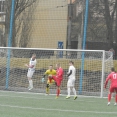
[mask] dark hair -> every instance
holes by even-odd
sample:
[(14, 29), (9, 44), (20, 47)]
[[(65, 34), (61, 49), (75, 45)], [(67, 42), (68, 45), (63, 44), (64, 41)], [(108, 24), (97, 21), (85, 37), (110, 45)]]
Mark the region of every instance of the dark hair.
[(114, 66), (113, 68), (112, 66), (111, 71), (115, 71)]
[(70, 61), (68, 62), (74, 64), (74, 62), (72, 61)]

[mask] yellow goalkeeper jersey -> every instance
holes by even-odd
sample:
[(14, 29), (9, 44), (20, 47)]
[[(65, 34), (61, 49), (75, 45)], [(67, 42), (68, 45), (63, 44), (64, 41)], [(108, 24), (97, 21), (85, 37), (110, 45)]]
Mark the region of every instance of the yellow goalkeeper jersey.
[(43, 74), (48, 75), (56, 75), (56, 70), (52, 69), (53, 70), (48, 70)]

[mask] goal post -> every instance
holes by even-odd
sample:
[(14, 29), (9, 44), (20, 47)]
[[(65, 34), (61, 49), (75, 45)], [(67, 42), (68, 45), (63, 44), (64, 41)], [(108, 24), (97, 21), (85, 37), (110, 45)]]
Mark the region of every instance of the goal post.
[[(101, 92), (100, 96), (102, 99), (103, 95), (103, 90), (104, 84), (103, 86), (104, 82), (104, 78), (105, 68), (105, 51), (103, 51), (102, 62), (102, 71), (101, 84)], [(111, 67), (112, 67), (112, 66), (111, 65)]]
[[(85, 53), (83, 50), (82, 55), (81, 67), (80, 78), (79, 90), (79, 94), (82, 94), (82, 82), (84, 71), (84, 64), (85, 60), (84, 62), (85, 58)], [(100, 97), (103, 97), (103, 91), (104, 77), (104, 69), (105, 63), (104, 65), (105, 61), (104, 63), (105, 59), (105, 52), (106, 51), (102, 50), (100, 52), (102, 52), (102, 70), (101, 83), (101, 92)], [(89, 51), (90, 51), (90, 50), (89, 49)], [(99, 52), (99, 49), (98, 51)]]
[[(43, 75), (48, 68), (49, 65), (53, 65), (54, 69), (56, 63), (60, 63), (64, 71), (64, 76), (61, 87), (61, 94), (67, 94), (67, 81), (68, 79), (66, 75), (69, 67), (69, 61), (72, 60), (76, 69), (76, 78), (75, 87), (78, 93), (78, 94), (88, 96), (94, 96), (103, 97), (107, 93), (103, 88), (105, 79), (110, 72), (110, 70), (113, 65), (113, 57), (111, 52), (102, 50), (88, 50), (68, 49), (61, 49), (31, 48), (27, 48), (7, 47), (0, 47), (0, 71), (1, 76), (0, 87), (1, 90), (8, 89), (6, 90), (21, 91), (28, 91), (27, 86), (28, 88), (27, 69), (24, 65), (24, 64), (28, 64), (32, 54), (35, 53), (37, 57), (36, 56), (37, 62), (35, 72), (32, 78), (33, 80), (34, 87), (32, 91), (32, 92), (45, 93), (46, 83), (46, 82), (42, 83), (40, 79), (44, 76)], [(56, 91), (55, 88), (56, 88), (55, 84), (53, 84), (50, 88), (50, 92), (55, 95)], [(62, 53), (61, 57), (58, 55)]]

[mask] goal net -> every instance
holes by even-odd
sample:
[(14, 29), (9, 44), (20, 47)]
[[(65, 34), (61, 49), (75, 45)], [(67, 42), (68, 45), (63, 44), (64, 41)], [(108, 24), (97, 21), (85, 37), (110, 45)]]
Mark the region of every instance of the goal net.
[[(105, 79), (109, 73), (111, 68), (113, 65), (113, 58), (111, 52), (107, 52), (99, 50), (83, 50), (53, 49), (32, 48), (8, 48), (1, 47), (0, 50), (0, 77), (1, 75), (0, 82), (0, 89), (3, 90), (19, 91), (26, 92), (28, 91), (28, 87), (27, 70), (29, 70), (25, 66), (25, 64), (28, 64), (31, 57), (33, 53), (35, 53), (37, 57), (36, 58), (37, 62), (35, 70), (35, 72), (32, 78), (34, 87), (31, 91), (32, 92), (45, 93), (46, 84), (46, 80), (43, 84), (41, 81), (41, 77), (42, 78), (46, 70), (48, 69), (49, 65), (53, 65), (55, 69), (55, 63), (60, 63), (64, 71), (64, 78), (62, 82), (61, 89), (61, 94), (67, 94), (67, 81), (68, 79), (66, 75), (69, 67), (69, 61), (72, 60), (76, 69), (76, 78), (75, 87), (79, 95), (94, 96), (104, 96), (102, 95), (107, 93), (103, 89), (103, 87)], [(55, 84), (54, 84), (50, 86), (50, 91), (51, 95), (56, 93), (56, 88)]]

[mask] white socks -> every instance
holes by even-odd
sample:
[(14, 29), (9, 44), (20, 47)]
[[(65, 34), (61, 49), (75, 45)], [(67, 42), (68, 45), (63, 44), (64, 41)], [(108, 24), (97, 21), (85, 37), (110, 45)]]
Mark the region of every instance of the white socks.
[(72, 90), (75, 96), (76, 96), (76, 91), (74, 87), (73, 86)]
[(33, 81), (31, 80), (29, 80), (29, 87), (32, 88), (33, 88)]
[[(71, 88), (69, 86), (67, 90), (68, 90), (68, 96), (70, 97)], [(76, 91), (74, 87), (73, 86), (72, 90), (74, 94), (75, 97), (76, 95)]]
[(70, 94), (71, 90), (70, 87), (68, 87), (68, 95), (70, 98)]

